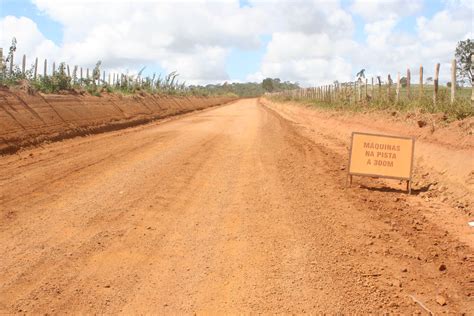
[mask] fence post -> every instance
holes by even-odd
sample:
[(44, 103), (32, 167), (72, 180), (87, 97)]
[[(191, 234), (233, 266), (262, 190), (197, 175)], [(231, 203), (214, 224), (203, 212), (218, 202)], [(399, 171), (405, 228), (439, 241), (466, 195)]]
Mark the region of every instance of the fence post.
[(372, 99), (375, 99), (374, 94), (374, 79), (375, 78), (371, 77), (371, 95)]
[(68, 64), (67, 67), (67, 75), (70, 79), (70, 68)]
[(387, 81), (388, 79), (387, 88), (387, 98), (389, 102), (391, 98), (391, 88), (392, 80), (390, 74), (388, 74)]
[(410, 99), (411, 97), (411, 73), (409, 67), (407, 70), (407, 78), (406, 82), (407, 94), (407, 98)]
[(102, 79), (104, 85), (105, 81), (105, 71), (104, 69), (102, 78), (103, 80)]
[(439, 79), (439, 75), (440, 63), (437, 63), (435, 67), (434, 87), (433, 101), (435, 107), (437, 102), (438, 87)]
[(89, 79), (89, 68), (87, 68), (86, 71), (86, 78)]
[(454, 59), (452, 60), (451, 69), (451, 104), (453, 104), (455, 100), (456, 82), (456, 59)]
[[(471, 96), (471, 106), (474, 106), (474, 76), (471, 80), (472, 91)], [(474, 54), (471, 54), (471, 73), (474, 73)]]
[(365, 99), (368, 100), (368, 80), (366, 77), (365, 82)]
[(397, 74), (397, 78), (396, 95), (396, 103), (398, 103), (399, 102), (401, 81), (400, 76), (400, 72), (398, 72)]
[(361, 85), (362, 81), (360, 80), (359, 79), (357, 83), (358, 85), (358, 98), (360, 102), (362, 99), (362, 92), (361, 88), (362, 89)]
[(378, 84), (378, 99), (380, 100), (382, 96), (381, 83), (381, 77), (379, 76), (377, 76)]
[(12, 52), (10, 57), (11, 57), (10, 61), (9, 74), (11, 75), (13, 72), (14, 55), (14, 52)]
[(38, 63), (38, 59), (36, 56), (35, 61), (34, 68), (34, 72), (33, 79), (36, 80), (37, 78), (37, 73)]
[(54, 61), (53, 64), (53, 70), (52, 74), (55, 75), (56, 70), (56, 66)]
[(22, 60), (22, 74), (25, 75), (26, 67), (26, 56), (24, 53)]
[(44, 62), (44, 73), (43, 75), (45, 79), (47, 76), (47, 59), (45, 59)]
[(424, 66), (420, 65), (419, 83), (419, 96), (420, 100), (422, 99), (424, 91), (423, 90), (423, 67)]
[(0, 48), (0, 75), (3, 79), (4, 72), (3, 57), (3, 48)]

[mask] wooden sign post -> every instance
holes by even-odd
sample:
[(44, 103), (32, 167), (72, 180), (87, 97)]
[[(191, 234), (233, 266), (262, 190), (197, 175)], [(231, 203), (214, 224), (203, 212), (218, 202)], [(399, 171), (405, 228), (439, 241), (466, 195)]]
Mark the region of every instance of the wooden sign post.
[(411, 195), (411, 187), (413, 163), (415, 139), (413, 138), (353, 132), (351, 140), (351, 145), (349, 158), (348, 179), (350, 184), (352, 184), (352, 175), (386, 178), (402, 180), (407, 180), (407, 192)]

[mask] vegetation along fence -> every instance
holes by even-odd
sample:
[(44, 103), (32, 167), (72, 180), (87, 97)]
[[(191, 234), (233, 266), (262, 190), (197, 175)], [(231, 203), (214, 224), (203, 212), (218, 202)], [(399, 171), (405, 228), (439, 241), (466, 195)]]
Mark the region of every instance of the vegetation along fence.
[(101, 69), (101, 61), (98, 61), (95, 67), (91, 69), (80, 67), (76, 65), (72, 67), (64, 63), (56, 64), (45, 59), (40, 66), (40, 61), (36, 57), (30, 67), (27, 66), (27, 56), (23, 55), (20, 63), (15, 63), (16, 40), (13, 40), (12, 45), (6, 57), (1, 47), (0, 50), (0, 84), (9, 85), (9, 86), (19, 84), (22, 80), (26, 80), (35, 90), (48, 93), (54, 93), (62, 90), (83, 89), (94, 95), (99, 95), (101, 91), (107, 90), (109, 92), (116, 90), (132, 93), (138, 90), (144, 90), (155, 93), (180, 94), (184, 94), (190, 92), (184, 82), (178, 82), (177, 78), (178, 74), (173, 72), (163, 77), (154, 75), (151, 77), (142, 77), (143, 68), (137, 75), (132, 75), (121, 73), (106, 73), (106, 71)]
[[(406, 110), (419, 108), (431, 112), (443, 112), (451, 114), (457, 118), (464, 118), (473, 114), (474, 106), (474, 86), (468, 88), (457, 85), (456, 60), (453, 59), (451, 65), (451, 81), (442, 87), (439, 82), (440, 64), (436, 64), (434, 68), (434, 77), (424, 78), (424, 66), (419, 66), (419, 78), (416, 83), (413, 82), (411, 69), (407, 69), (406, 76), (401, 77), (399, 72), (395, 83), (389, 73), (386, 78), (379, 77), (367, 79), (363, 70), (357, 74), (358, 79), (353, 82), (340, 83), (336, 81), (332, 84), (313, 87), (296, 89), (265, 94), (271, 98), (287, 100), (307, 101), (323, 107), (357, 109), (365, 109), (369, 108)], [(470, 58), (474, 60), (474, 55)]]

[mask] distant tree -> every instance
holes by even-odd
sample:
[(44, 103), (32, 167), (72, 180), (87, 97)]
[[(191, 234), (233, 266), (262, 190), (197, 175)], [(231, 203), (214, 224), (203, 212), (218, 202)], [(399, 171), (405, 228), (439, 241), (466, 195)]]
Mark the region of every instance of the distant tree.
[(406, 87), (407, 85), (407, 77), (403, 77), (400, 79), (400, 83), (402, 87)]
[(426, 84), (428, 84), (432, 82), (433, 82), (433, 78), (432, 77), (428, 77), (427, 79), (426, 77)]
[(446, 85), (449, 89), (450, 88), (452, 84), (450, 83), (452, 82), (447, 82)]
[(262, 81), (262, 85), (263, 89), (267, 92), (271, 92), (275, 89), (273, 79), (269, 78), (267, 78)]
[(358, 79), (358, 81), (362, 81), (362, 78), (366, 79), (365, 78), (365, 69), (361, 69), (356, 75), (356, 76)]
[(473, 76), (471, 65), (472, 64), (471, 60), (471, 56), (474, 51), (474, 40), (470, 39), (466, 39), (468, 40), (458, 42), (455, 52), (456, 63), (457, 67), (457, 80), (464, 85), (465, 81), (472, 82)]

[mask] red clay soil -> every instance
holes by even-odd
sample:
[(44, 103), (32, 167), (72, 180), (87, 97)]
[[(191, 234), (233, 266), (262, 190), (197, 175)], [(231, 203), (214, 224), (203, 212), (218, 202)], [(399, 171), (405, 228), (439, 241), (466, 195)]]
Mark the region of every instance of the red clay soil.
[(107, 94), (100, 97), (77, 94), (60, 94), (56, 95), (36, 93), (31, 94), (21, 90), (12, 91), (7, 88), (0, 88), (0, 153), (12, 153), (23, 147), (40, 143), (46, 141), (53, 141), (83, 135), (109, 131), (141, 124), (157, 119), (223, 104), (235, 100), (235, 98), (223, 97), (190, 97), (162, 96), (145, 94), (141, 95), (125, 96), (117, 94)]
[[(408, 196), (399, 182), (357, 177), (351, 189), (345, 187), (348, 139), (352, 130), (376, 130), (364, 117), (347, 117), (288, 104), (275, 104), (249, 99), (135, 127), (47, 144), (0, 157), (0, 314), (22, 313), (33, 314), (290, 314), (314, 313), (343, 314), (404, 314), (433, 313), (474, 314), (474, 233), (468, 225), (472, 207), (468, 198), (456, 195), (472, 193), (472, 187), (460, 182), (472, 168), (466, 146), (456, 149), (426, 138), (417, 140), (416, 182), (413, 194)], [(438, 153), (438, 163), (446, 165), (449, 171), (439, 175), (423, 152)], [(409, 133), (401, 122), (385, 126), (380, 119), (380, 130), (397, 134)], [(462, 164), (464, 171), (456, 169), (455, 163)]]
[[(416, 137), (415, 154), (414, 185), (424, 199), (442, 202), (460, 210), (463, 214), (474, 217), (474, 162), (474, 118), (467, 119), (448, 123), (439, 115), (387, 112), (354, 113), (321, 109), (297, 103), (285, 102), (273, 102), (263, 98), (261, 102), (284, 117), (298, 124), (300, 131), (304, 136), (315, 140), (322, 135), (333, 140), (334, 144), (323, 141), (330, 146), (336, 146), (341, 154), (347, 154), (352, 131)], [(394, 180), (386, 183), (396, 189), (403, 187), (397, 184), (393, 186)]]

